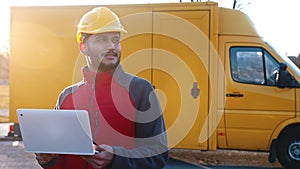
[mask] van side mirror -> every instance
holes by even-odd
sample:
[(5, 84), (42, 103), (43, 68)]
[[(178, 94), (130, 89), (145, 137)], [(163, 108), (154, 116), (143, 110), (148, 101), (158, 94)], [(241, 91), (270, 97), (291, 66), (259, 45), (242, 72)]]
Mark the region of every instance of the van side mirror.
[(284, 63), (280, 63), (279, 66), (280, 64), (280, 69), (276, 76), (276, 83), (277, 87), (281, 88), (290, 87), (291, 87), (292, 80), (291, 76), (287, 70), (287, 65)]

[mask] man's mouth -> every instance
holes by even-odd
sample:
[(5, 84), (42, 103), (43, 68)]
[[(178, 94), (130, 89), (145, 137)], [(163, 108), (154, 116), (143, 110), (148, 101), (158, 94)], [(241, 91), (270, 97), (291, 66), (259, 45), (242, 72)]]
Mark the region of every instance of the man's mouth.
[(117, 57), (118, 55), (114, 52), (109, 52), (105, 54), (104, 57), (108, 59), (113, 59)]

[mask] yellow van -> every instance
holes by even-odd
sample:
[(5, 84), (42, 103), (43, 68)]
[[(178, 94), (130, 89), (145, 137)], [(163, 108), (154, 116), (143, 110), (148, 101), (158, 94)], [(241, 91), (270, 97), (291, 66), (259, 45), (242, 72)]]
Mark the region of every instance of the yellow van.
[[(282, 57), (275, 52), (270, 45), (263, 41), (257, 33), (252, 23), (246, 15), (239, 11), (221, 8), (214, 2), (198, 2), (196, 3), (180, 3), (125, 5), (114, 5), (108, 6), (119, 15), (128, 32), (122, 36), (122, 63), (126, 71), (149, 80), (155, 87), (162, 105), (167, 128), (167, 132), (170, 148), (177, 148), (207, 150), (230, 149), (270, 151), (270, 162), (276, 161), (276, 156), (280, 163), (287, 168), (300, 168), (300, 83), (300, 70), (286, 57)], [(11, 39), (10, 66), (10, 121), (15, 123), (15, 135), (20, 135), (16, 113), (16, 108), (53, 108), (59, 93), (65, 87), (80, 80), (81, 76), (80, 70), (84, 63), (83, 58), (80, 54), (76, 41), (77, 24), (82, 14), (95, 6), (38, 6), (24, 7), (16, 6), (11, 8)]]

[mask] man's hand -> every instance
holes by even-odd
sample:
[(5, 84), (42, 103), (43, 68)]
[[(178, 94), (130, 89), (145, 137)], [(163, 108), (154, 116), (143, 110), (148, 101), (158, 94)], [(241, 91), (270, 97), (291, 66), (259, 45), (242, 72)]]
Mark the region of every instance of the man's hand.
[(108, 165), (112, 162), (114, 156), (113, 152), (113, 148), (110, 146), (102, 144), (103, 145), (100, 145), (96, 146), (95, 150), (98, 151), (95, 155), (91, 156), (82, 156), (82, 158), (88, 162), (93, 168), (98, 169), (102, 168)]
[(57, 157), (59, 156), (56, 154), (50, 154), (36, 153), (35, 156), (36, 154), (36, 159), (40, 165), (44, 165), (47, 164), (52, 160)]

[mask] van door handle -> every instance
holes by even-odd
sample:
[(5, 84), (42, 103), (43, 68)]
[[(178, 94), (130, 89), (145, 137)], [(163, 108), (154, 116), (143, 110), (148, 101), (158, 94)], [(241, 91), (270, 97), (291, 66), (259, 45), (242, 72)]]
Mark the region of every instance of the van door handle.
[(243, 97), (245, 95), (238, 93), (229, 93), (225, 95), (228, 97)]

